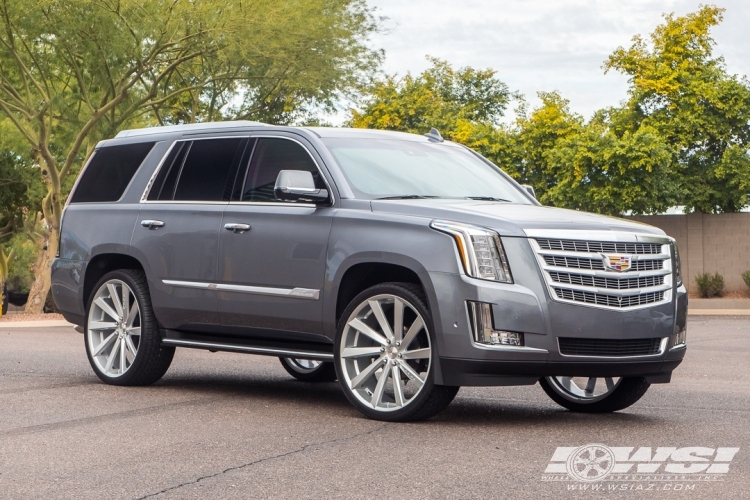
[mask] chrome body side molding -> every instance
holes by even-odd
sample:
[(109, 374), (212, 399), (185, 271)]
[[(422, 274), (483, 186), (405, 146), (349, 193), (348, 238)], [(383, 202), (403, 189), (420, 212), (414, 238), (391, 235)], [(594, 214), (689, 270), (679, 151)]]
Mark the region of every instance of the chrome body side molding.
[(312, 300), (319, 300), (320, 294), (320, 290), (296, 287), (292, 289), (264, 287), (243, 285), (223, 284), (201, 282), (170, 280), (161, 280), (165, 285), (189, 288), (193, 288), (222, 291), (243, 293), (284, 297)]

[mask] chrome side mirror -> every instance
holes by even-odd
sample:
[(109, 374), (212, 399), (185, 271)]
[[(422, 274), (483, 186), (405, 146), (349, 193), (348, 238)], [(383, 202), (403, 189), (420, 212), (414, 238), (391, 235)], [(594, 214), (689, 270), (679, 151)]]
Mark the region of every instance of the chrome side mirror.
[(274, 189), (274, 194), (277, 200), (294, 202), (299, 201), (304, 201), (316, 203), (322, 203), (328, 201), (329, 197), (327, 189), (319, 189), (315, 187), (315, 183), (312, 175), (309, 171), (289, 170), (282, 170), (278, 174)]
[(532, 197), (536, 199), (535, 191), (533, 187), (529, 185), (522, 185), (522, 186)]

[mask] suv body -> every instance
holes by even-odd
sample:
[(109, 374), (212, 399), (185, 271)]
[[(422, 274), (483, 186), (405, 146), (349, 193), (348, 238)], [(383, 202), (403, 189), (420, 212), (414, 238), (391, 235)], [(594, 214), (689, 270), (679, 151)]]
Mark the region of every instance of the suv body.
[[(474, 152), (438, 137), (355, 129), (278, 127), (249, 122), (227, 122), (126, 131), (100, 144), (80, 176), (63, 214), (59, 255), (52, 267), (52, 296), (65, 319), (87, 330), (87, 350), (93, 351), (91, 306), (107, 295), (92, 299), (99, 281), (109, 273), (124, 269), (144, 274), (149, 305), (140, 304), (142, 327), (151, 320), (162, 350), (178, 346), (274, 355), (297, 361), (295, 376), (320, 370), (340, 357), (348, 347), (362, 348), (362, 340), (341, 340), (347, 321), (356, 321), (355, 298), (370, 288), (394, 283), (409, 291), (382, 300), (388, 310), (405, 300), (413, 318), (422, 315), (430, 331), (418, 347), (429, 348), (430, 391), (464, 386), (535, 384), (539, 380), (553, 399), (570, 408), (586, 411), (618, 410), (623, 404), (604, 404), (613, 386), (637, 379), (642, 394), (650, 383), (666, 383), (685, 354), (687, 295), (679, 274), (679, 258), (674, 241), (659, 229), (631, 221), (541, 206), (528, 191)], [(360, 187), (387, 181), (368, 179), (369, 144), (382, 144), (388, 154), (428, 157), (430, 149), (469, 156), (493, 170), (511, 202), (487, 197), (432, 197), (399, 192), (394, 196), (367, 195)], [(378, 370), (371, 384), (358, 393), (350, 384), (375, 359), (405, 363), (380, 337), (371, 336), (382, 352), (361, 365), (335, 366), (350, 399), (369, 416), (399, 420), (428, 416), (430, 410), (411, 415), (396, 398), (379, 412), (378, 401), (366, 408), (371, 393), (390, 390), (374, 386), (388, 368)], [(292, 198), (276, 183), (279, 170), (310, 171), (314, 185), (307, 185)], [(407, 366), (393, 372), (390, 384), (414, 382)], [(605, 379), (601, 395), (582, 387), (595, 377)], [(117, 384), (117, 377), (104, 376), (88, 354), (101, 379)], [(122, 358), (121, 373), (135, 361)], [(575, 377), (584, 377), (584, 384), (570, 385)], [(395, 313), (386, 313), (395, 329)], [(144, 317), (149, 306), (154, 318)]]

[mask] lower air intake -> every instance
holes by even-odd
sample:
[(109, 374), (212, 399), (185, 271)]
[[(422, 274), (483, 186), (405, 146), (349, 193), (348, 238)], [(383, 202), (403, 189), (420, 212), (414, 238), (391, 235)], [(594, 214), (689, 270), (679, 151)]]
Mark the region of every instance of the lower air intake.
[(558, 339), (560, 354), (570, 356), (620, 357), (655, 355), (660, 353), (661, 338), (633, 339), (602, 339), (568, 338), (562, 337)]

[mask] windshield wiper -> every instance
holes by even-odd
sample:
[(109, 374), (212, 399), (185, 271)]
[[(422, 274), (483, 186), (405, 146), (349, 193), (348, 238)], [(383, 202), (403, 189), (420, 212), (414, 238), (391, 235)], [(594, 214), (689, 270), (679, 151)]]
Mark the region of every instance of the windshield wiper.
[(511, 202), (510, 200), (493, 197), (485, 196), (468, 196), (467, 199), (482, 201), (488, 201), (507, 202)]
[(429, 199), (442, 198), (439, 196), (420, 195), (412, 194), (407, 195), (401, 195), (391, 196), (378, 198), (375, 200), (388, 200), (409, 199)]

